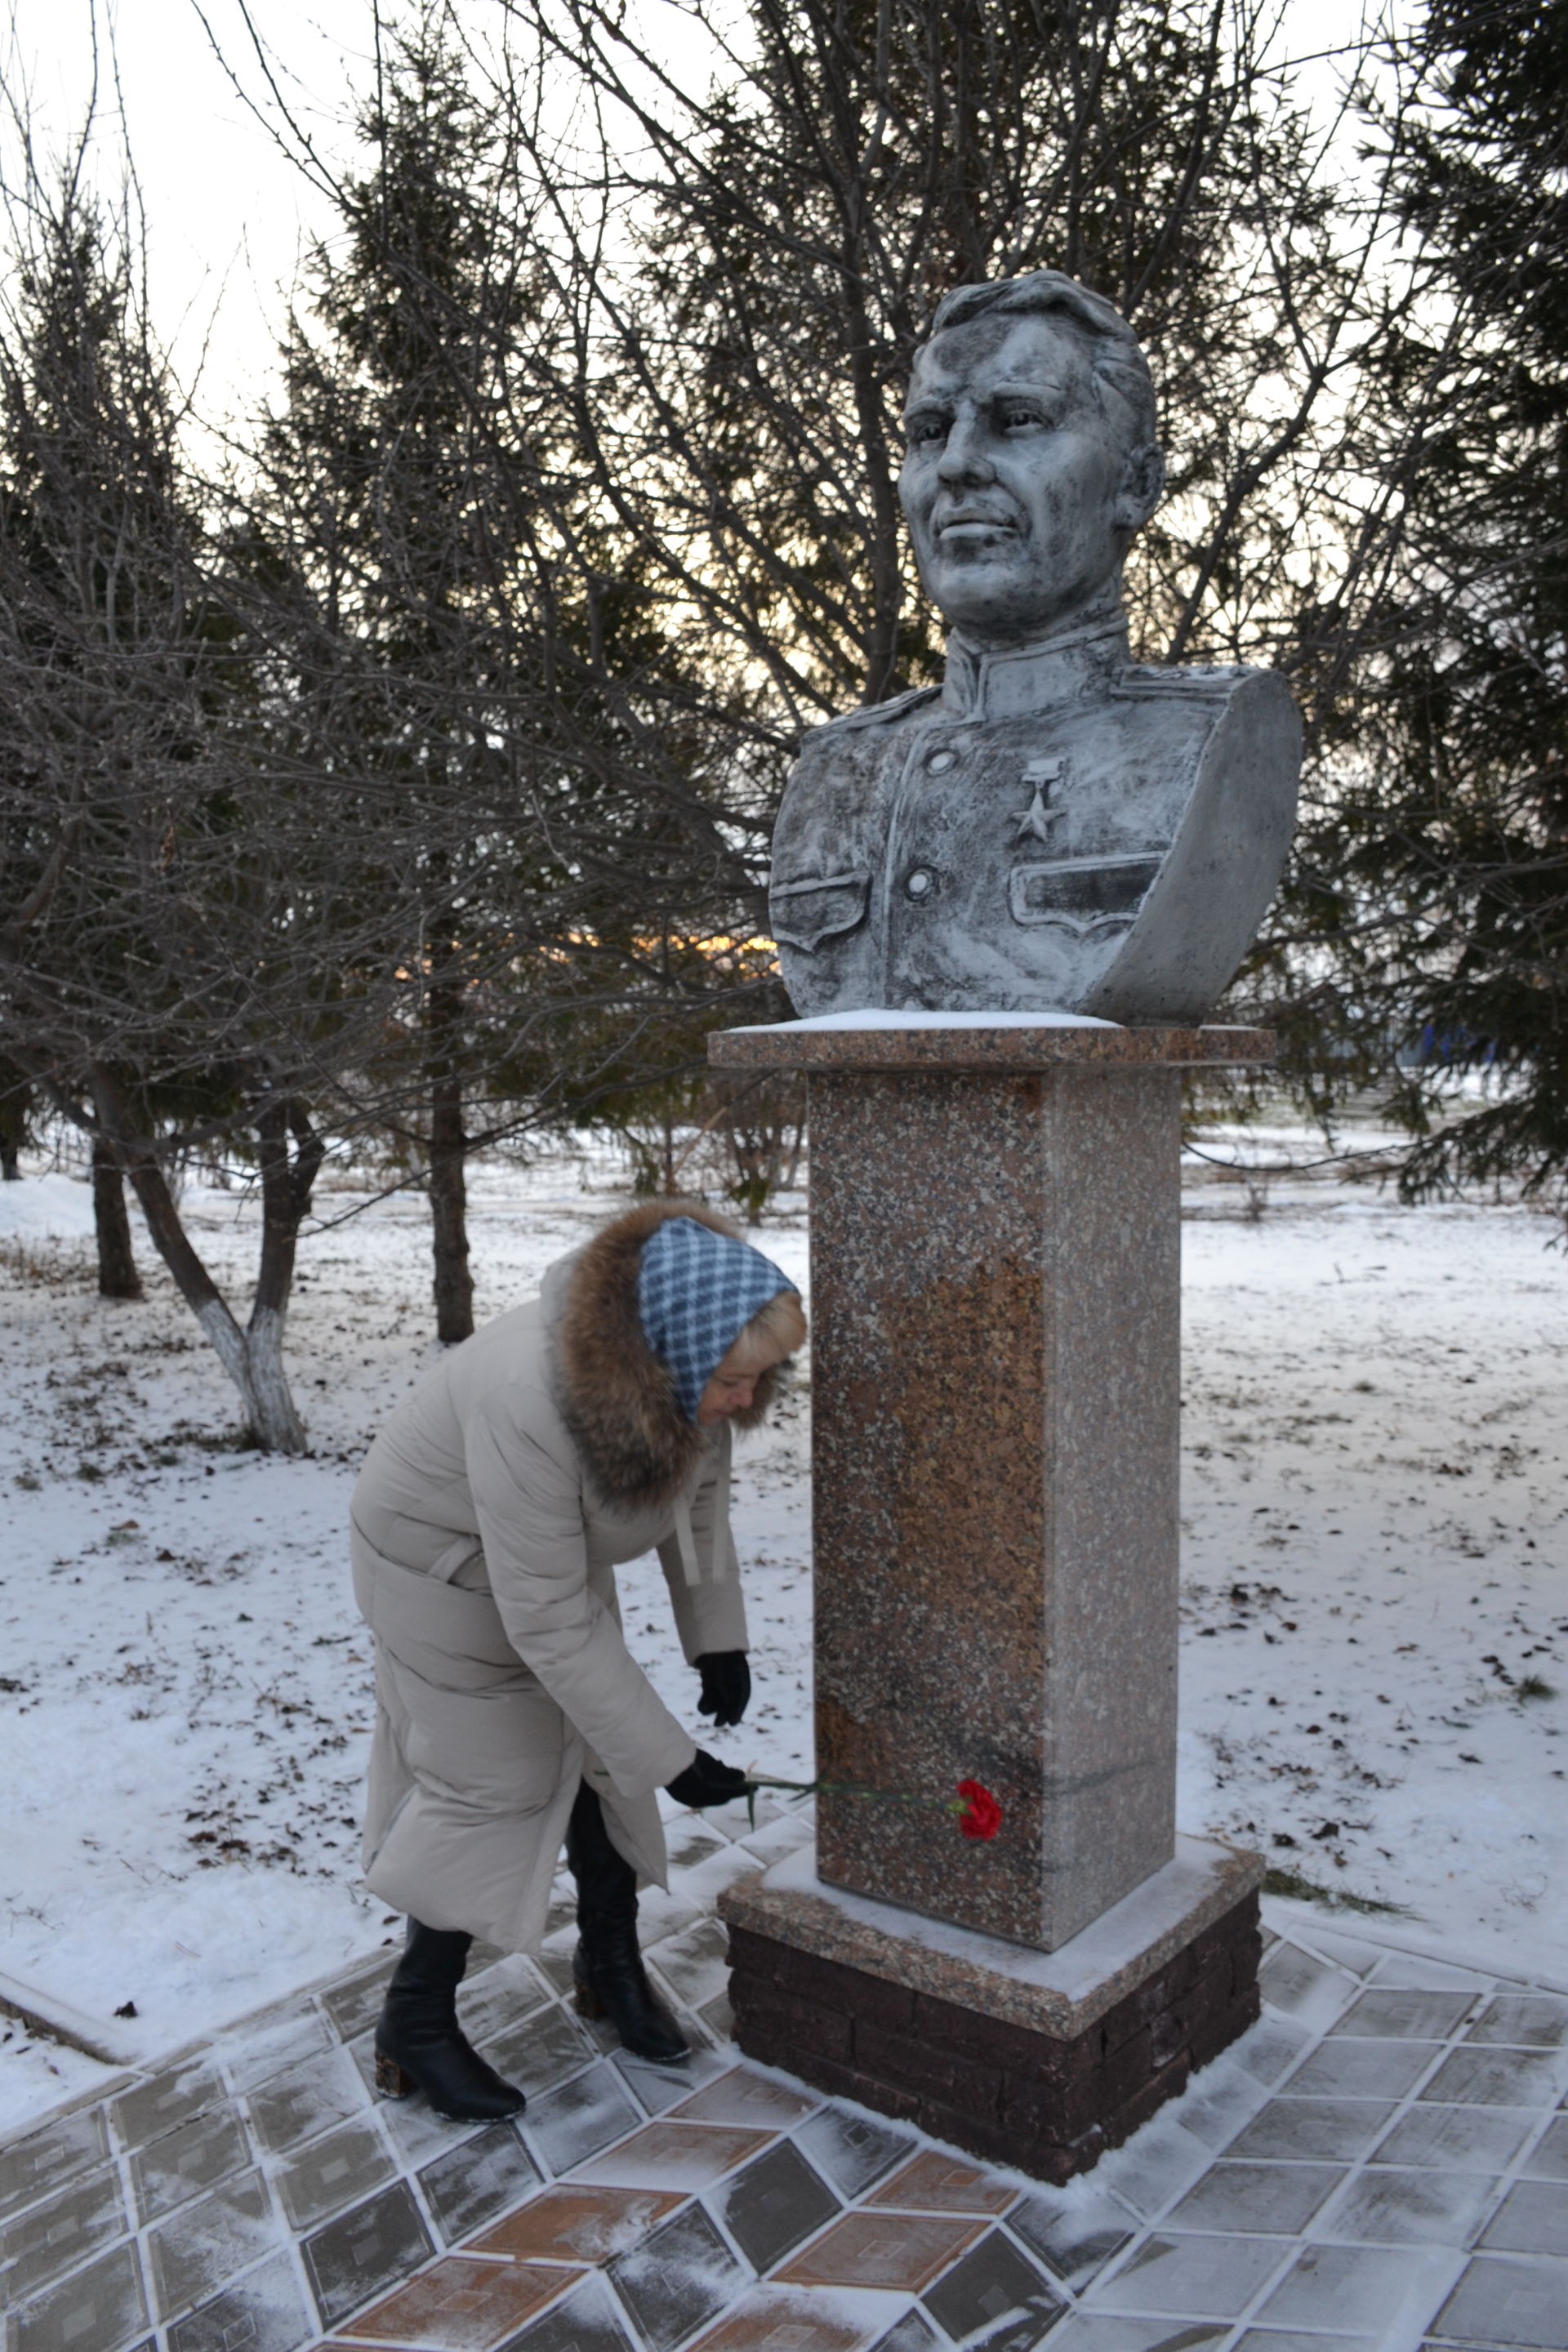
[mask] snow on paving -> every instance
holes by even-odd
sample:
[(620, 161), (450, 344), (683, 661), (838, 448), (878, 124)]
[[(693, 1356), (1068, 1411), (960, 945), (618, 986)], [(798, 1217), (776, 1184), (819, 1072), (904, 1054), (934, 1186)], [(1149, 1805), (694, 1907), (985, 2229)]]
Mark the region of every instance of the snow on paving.
[[(0, 1755), (8, 1808), (0, 1883), (0, 1994), (85, 2015), (100, 2047), (136, 2060), (175, 2047), (393, 1937), (395, 1926), (357, 1879), (357, 1800), (370, 1720), (368, 1652), (348, 1588), (343, 1526), (355, 1463), (380, 1418), (431, 1355), (427, 1225), (418, 1201), (322, 1190), (290, 1319), (289, 1359), (315, 1452), (301, 1462), (237, 1451), (227, 1385), (140, 1234), (147, 1302), (117, 1306), (93, 1297), (88, 1187), (58, 1173), (0, 1189), (0, 1486), (11, 1504), (0, 1579)], [(1197, 1168), (1184, 1231), (1187, 1336), (1181, 1824), (1256, 1843), (1299, 1885), (1405, 1908), (1394, 1927), (1497, 1969), (1560, 1975), (1568, 1909), (1568, 1798), (1562, 1746), (1568, 1610), (1568, 1486), (1562, 1457), (1568, 1270), (1549, 1219), (1513, 1205), (1401, 1209), (1369, 1186), (1289, 1180), (1268, 1194)], [(621, 1574), (628, 1640), (672, 1705), (730, 1758), (792, 1775), (811, 1765), (806, 1379), (773, 1426), (740, 1453), (736, 1520), (752, 1607), (757, 1696), (745, 1726), (719, 1736), (700, 1726), (655, 1562)], [(626, 1203), (604, 1162), (562, 1157), (526, 1169), (490, 1163), (475, 1172), (472, 1228), (481, 1316), (529, 1293), (545, 1265)], [(0, 2019), (0, 2132), (102, 2074), (92, 2059)], [(256, 1236), (243, 1196), (212, 1190), (187, 1200), (204, 1250), (241, 1297)], [(804, 1202), (769, 1218), (763, 1245), (805, 1282)]]

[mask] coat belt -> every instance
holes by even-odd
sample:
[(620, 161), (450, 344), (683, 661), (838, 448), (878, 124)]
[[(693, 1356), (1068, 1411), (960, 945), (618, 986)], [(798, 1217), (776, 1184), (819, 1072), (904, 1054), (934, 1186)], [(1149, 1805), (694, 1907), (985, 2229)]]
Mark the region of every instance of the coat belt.
[(455, 1690), (487, 1690), (507, 1683), (532, 1683), (536, 1678), (509, 1640), (493, 1598), (489, 1592), (468, 1590), (397, 1563), (377, 1549), (355, 1522), (351, 1521), (351, 1552), (355, 1596), (360, 1611), (379, 1641), (401, 1662), (435, 1686)]

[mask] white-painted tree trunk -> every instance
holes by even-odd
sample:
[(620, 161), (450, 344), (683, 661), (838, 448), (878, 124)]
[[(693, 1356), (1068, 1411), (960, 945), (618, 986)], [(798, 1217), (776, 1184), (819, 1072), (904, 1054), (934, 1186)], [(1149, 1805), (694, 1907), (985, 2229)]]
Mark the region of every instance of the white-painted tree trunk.
[(213, 1297), (197, 1309), (197, 1319), (239, 1393), (252, 1433), (261, 1450), (293, 1454), (307, 1452), (307, 1434), (289, 1391), (282, 1354), (284, 1318), (280, 1311), (260, 1306), (253, 1312), (248, 1331), (240, 1328), (221, 1297)]
[[(300, 1224), (308, 1209), (323, 1148), (302, 1105), (288, 1101), (264, 1104), (256, 1114), (264, 1202), (262, 1249), (254, 1303), (247, 1326), (241, 1327), (187, 1235), (153, 1139), (137, 1131), (129, 1105), (112, 1072), (100, 1066), (94, 1070), (94, 1095), (102, 1130), (113, 1139), (117, 1159), (131, 1179), (154, 1244), (240, 1397), (251, 1433), (261, 1450), (299, 1455), (308, 1451), (306, 1432), (291, 1398), (283, 1360), (285, 1313)], [(291, 1163), (289, 1147), (290, 1131), (297, 1146)]]

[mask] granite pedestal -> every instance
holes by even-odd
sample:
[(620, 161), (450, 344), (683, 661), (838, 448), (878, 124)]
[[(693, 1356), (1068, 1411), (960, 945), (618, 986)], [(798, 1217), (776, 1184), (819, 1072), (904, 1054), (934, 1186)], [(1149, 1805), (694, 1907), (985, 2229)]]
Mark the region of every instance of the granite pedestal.
[(922, 1919), (824, 1885), (811, 1847), (723, 1892), (719, 1906), (729, 1926), (735, 2038), (749, 2054), (969, 2150), (1051, 2181), (1063, 2181), (1123, 2139), (1258, 2016), (1260, 1856), (1182, 1837), (1170, 1862), (1053, 1955)]
[[(825, 1780), (940, 1796), (977, 1779), (1001, 1801), (1005, 1822), (993, 1843), (966, 1842), (940, 1811), (823, 1795), (816, 1869), (829, 1888), (1043, 1953), (1058, 1951), (1171, 1863), (1174, 1846), (1178, 1541), (1180, 1069), (1268, 1058), (1272, 1040), (1252, 1030), (1135, 1030), (1047, 1016), (865, 1014), (724, 1033), (710, 1041), (711, 1060), (727, 1072), (805, 1069), (809, 1081), (813, 1252), (813, 1483), (816, 1772)], [(744, 1940), (735, 1947), (742, 2045), (788, 2065), (773, 2026), (764, 2053), (747, 1973), (763, 1981), (762, 1954)], [(1251, 1977), (1242, 1966), (1203, 2043), (1219, 2047), (1253, 2015)], [(1094, 2127), (1076, 2126), (1051, 2147), (1094, 2144)]]

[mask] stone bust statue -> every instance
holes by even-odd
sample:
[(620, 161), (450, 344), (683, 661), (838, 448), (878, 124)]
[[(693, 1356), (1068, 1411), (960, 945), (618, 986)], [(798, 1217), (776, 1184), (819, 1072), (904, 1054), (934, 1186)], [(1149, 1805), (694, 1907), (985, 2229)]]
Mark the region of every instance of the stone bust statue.
[(770, 917), (787, 988), (801, 1015), (862, 1008), (1084, 1012), (1128, 1024), (1201, 1020), (1244, 957), (1279, 881), (1293, 825), (1301, 733), (1292, 700), (1277, 673), (1249, 667), (1151, 668), (1130, 662), (1121, 591), (1123, 560), (1164, 487), (1149, 368), (1131, 330), (1109, 303), (1063, 275), (1046, 271), (950, 293), (912, 371), (900, 493), (922, 580), (950, 627), (945, 683), (847, 714), (806, 735), (775, 829)]

